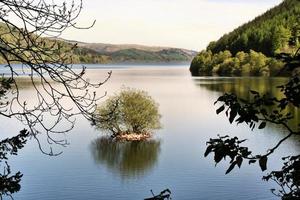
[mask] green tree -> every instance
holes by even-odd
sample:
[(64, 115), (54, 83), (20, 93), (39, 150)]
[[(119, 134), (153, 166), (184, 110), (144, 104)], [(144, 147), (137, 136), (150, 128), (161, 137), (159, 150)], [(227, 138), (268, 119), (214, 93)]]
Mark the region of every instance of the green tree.
[(240, 63), (245, 63), (246, 57), (247, 59), (247, 54), (243, 51), (241, 51), (236, 54), (236, 58), (238, 59)]
[(249, 61), (248, 61), (251, 66), (251, 75), (257, 76), (261, 75), (261, 69), (265, 67), (266, 65), (267, 57), (261, 53), (256, 52), (252, 50), (251, 50), (249, 54)]
[(190, 70), (194, 76), (199, 75), (209, 75), (232, 76), (275, 76), (280, 75), (285, 65), (283, 61), (277, 60), (277, 59), (265, 56), (263, 53), (250, 50), (250, 52), (246, 53), (243, 51), (239, 52), (233, 57), (229, 50), (224, 51), (214, 54), (210, 51), (203, 51), (195, 57), (191, 65)]
[(213, 67), (212, 64), (212, 56), (213, 56), (211, 51), (202, 51), (193, 59), (191, 65), (190, 70), (193, 76), (194, 75), (202, 74), (205, 75), (211, 75)]
[(292, 35), (291, 41), (290, 41), (292, 45), (297, 46), (299, 46), (300, 42), (300, 23), (295, 23), (297, 24), (293, 24), (295, 25), (293, 26), (291, 31)]
[(291, 38), (292, 34), (290, 29), (286, 28), (282, 25), (278, 26), (277, 26), (273, 29), (272, 40), (272, 53), (275, 54), (279, 52), (284, 48), (287, 47)]
[(116, 136), (124, 134), (148, 134), (155, 129), (159, 129), (161, 125), (160, 122), (161, 115), (159, 114), (158, 105), (153, 99), (152, 97), (147, 94), (147, 92), (139, 90), (126, 88), (121, 91), (121, 92), (109, 98), (101, 105), (97, 108), (96, 115), (100, 115), (103, 117), (100, 123), (96, 123), (96, 127), (101, 130), (111, 132), (112, 136)]
[(234, 70), (237, 63), (236, 64), (233, 58), (226, 58), (223, 62), (219, 64), (217, 70), (216, 69), (217, 74), (220, 74), (229, 76), (233, 74), (233, 70)]
[(267, 61), (267, 65), (270, 71), (270, 76), (275, 76), (279, 75), (281, 70), (283, 69), (285, 64), (282, 61), (274, 59), (275, 58), (271, 58)]

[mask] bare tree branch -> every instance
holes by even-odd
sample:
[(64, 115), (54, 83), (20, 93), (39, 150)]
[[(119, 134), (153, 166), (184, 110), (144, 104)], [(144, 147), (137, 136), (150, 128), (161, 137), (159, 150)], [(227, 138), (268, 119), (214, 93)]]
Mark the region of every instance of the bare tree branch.
[[(84, 116), (88, 120), (95, 120), (93, 114), (96, 107), (96, 102), (104, 96), (96, 96), (96, 89), (106, 83), (111, 75), (110, 71), (102, 82), (92, 83), (85, 77), (86, 68), (84, 67), (80, 70), (75, 69), (70, 63), (72, 63), (72, 52), (76, 47), (76, 45), (66, 45), (56, 39), (65, 30), (71, 27), (78, 28), (76, 21), (82, 9), (82, 0), (78, 3), (72, 2), (57, 4), (53, 1), (50, 3), (44, 0), (1, 0), (0, 5), (0, 56), (6, 63), (3, 67), (7, 68), (10, 72), (5, 78), (11, 80), (11, 86), (9, 90), (5, 90), (3, 95), (0, 99), (0, 115), (10, 118), (15, 117), (27, 126), (32, 136), (38, 140), (42, 133), (47, 136), (48, 143), (64, 146), (68, 144), (65, 139), (57, 139), (59, 134), (63, 135), (74, 127), (75, 120), (75, 116), (80, 115)], [(29, 77), (34, 93), (31, 99), (24, 99), (18, 80), (20, 76), (25, 76)], [(40, 141), (37, 141), (42, 152), (52, 155), (57, 155), (50, 150), (50, 152), (43, 149)], [(18, 25), (10, 20), (16, 18), (23, 25)], [(22, 65), (22, 71), (20, 72), (15, 68), (18, 63)], [(65, 124), (63, 129), (61, 123)], [(51, 36), (51, 39), (44, 37)]]

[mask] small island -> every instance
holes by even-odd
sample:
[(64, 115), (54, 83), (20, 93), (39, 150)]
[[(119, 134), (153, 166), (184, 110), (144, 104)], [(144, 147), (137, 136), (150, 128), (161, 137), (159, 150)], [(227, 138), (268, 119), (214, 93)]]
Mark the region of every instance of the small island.
[(158, 104), (154, 100), (147, 92), (140, 90), (128, 88), (124, 88), (118, 93), (113, 96), (109, 97), (102, 105), (98, 107), (96, 113), (98, 120), (95, 124), (98, 129), (107, 133), (111, 135), (111, 138), (121, 141), (140, 141), (145, 140), (151, 137), (154, 130), (159, 129), (161, 126), (160, 120), (161, 116), (158, 109)]

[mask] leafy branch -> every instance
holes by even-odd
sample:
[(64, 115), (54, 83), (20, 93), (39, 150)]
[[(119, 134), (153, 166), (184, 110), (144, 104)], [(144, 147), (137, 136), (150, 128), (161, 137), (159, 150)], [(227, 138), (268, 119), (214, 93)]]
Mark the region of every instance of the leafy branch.
[[(241, 167), (244, 160), (248, 160), (249, 165), (250, 164), (258, 162), (261, 169), (263, 171), (267, 170), (268, 157), (272, 154), (288, 139), (293, 136), (300, 136), (300, 123), (295, 129), (289, 125), (289, 121), (293, 119), (293, 115), (286, 110), (288, 106), (299, 108), (300, 102), (300, 81), (299, 76), (295, 75), (287, 84), (278, 87), (283, 94), (284, 98), (271, 97), (267, 94), (262, 95), (255, 91), (249, 91), (252, 95), (252, 99), (248, 101), (243, 99), (239, 99), (235, 94), (224, 94), (223, 96), (219, 97), (215, 104), (219, 103), (223, 104), (216, 111), (217, 114), (224, 112), (228, 118), (230, 123), (235, 123), (239, 124), (244, 123), (248, 125), (252, 130), (256, 127), (259, 129), (264, 129), (268, 123), (273, 124), (280, 125), (288, 131), (287, 135), (282, 138), (275, 146), (267, 150), (267, 152), (263, 154), (253, 155), (251, 151), (247, 147), (241, 146), (246, 140), (240, 140), (236, 137), (232, 138), (228, 136), (219, 136), (215, 139), (210, 139), (207, 143), (207, 148), (204, 156), (207, 157), (210, 153), (214, 153), (214, 159), (217, 165), (222, 160), (228, 157), (230, 158), (230, 165), (226, 172), (226, 174), (230, 173), (236, 166)], [(283, 189), (276, 193), (274, 189), (271, 191), (281, 197), (290, 197), (300, 198), (300, 192), (299, 188), (300, 182), (300, 177), (299, 173), (300, 165), (300, 154), (299, 156), (285, 157), (290, 160), (284, 163), (284, 166), (280, 172), (271, 172), (268, 176), (264, 177), (264, 180), (269, 180), (271, 179), (277, 182)]]
[(0, 199), (2, 199), (2, 196), (10, 196), (12, 199), (12, 194), (19, 191), (21, 187), (20, 182), (23, 175), (19, 172), (12, 174), (11, 169), (7, 161), (8, 159), (8, 155), (17, 155), (19, 150), (23, 148), (26, 143), (29, 136), (30, 135), (28, 131), (24, 129), (16, 136), (11, 138), (3, 139), (5, 140), (0, 141), (0, 163), (4, 160), (5, 160), (5, 164), (4, 168), (3, 173), (0, 173)]

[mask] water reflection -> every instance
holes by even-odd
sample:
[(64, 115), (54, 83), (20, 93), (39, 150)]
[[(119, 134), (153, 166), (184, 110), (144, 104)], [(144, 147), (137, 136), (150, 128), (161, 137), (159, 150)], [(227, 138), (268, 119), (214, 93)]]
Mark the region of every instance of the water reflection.
[[(251, 100), (251, 97), (253, 97), (249, 91), (254, 90), (262, 94), (267, 94), (271, 96), (279, 98), (283, 97), (282, 92), (276, 87), (288, 83), (288, 78), (272, 78), (250, 77), (244, 77), (242, 78), (202, 78), (194, 79), (195, 84), (200, 87), (206, 89), (210, 91), (220, 92), (220, 95), (224, 93), (234, 93), (240, 98), (247, 100)], [(287, 111), (293, 114), (294, 118), (290, 123), (293, 128), (297, 128), (298, 124), (300, 120), (300, 110), (293, 106), (287, 107)]]
[[(29, 77), (16, 77), (15, 80), (19, 90), (32, 89), (36, 89), (33, 87), (41, 87), (43, 83), (44, 85), (45, 83), (45, 81), (41, 82), (41, 80), (37, 78), (32, 78), (32, 79)], [(46, 80), (53, 85), (57, 85), (57, 83), (51, 80)], [(13, 86), (14, 88), (14, 85)]]
[(257, 91), (261, 93), (268, 93), (274, 96), (280, 97), (281, 96), (281, 92), (280, 91), (276, 86), (282, 85), (286, 83), (287, 83), (288, 79), (286, 78), (270, 78), (250, 77), (245, 77), (241, 78), (224, 78), (198, 79), (194, 79), (195, 84), (210, 91), (214, 91), (221, 92), (234, 93), (238, 96), (245, 99), (250, 99), (251, 95), (250, 96), (249, 90), (253, 90)]
[(105, 166), (111, 170), (118, 173), (123, 178), (128, 178), (132, 177), (136, 178), (141, 176), (153, 169), (158, 159), (160, 152), (160, 148), (161, 142), (155, 140), (141, 141), (123, 142), (117, 141), (108, 137), (101, 137), (92, 142), (91, 146), (91, 150), (94, 160), (98, 163)]

